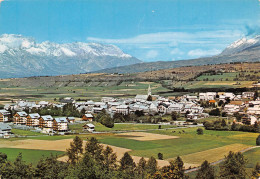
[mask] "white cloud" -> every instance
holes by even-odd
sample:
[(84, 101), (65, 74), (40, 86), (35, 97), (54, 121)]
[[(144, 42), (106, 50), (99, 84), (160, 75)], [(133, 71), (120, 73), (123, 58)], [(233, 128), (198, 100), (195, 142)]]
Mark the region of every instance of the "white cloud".
[(202, 57), (216, 55), (222, 52), (220, 51), (222, 50), (215, 49), (205, 50), (199, 49), (195, 49), (188, 52), (189, 57), (190, 56), (193, 57)]
[(180, 43), (193, 44), (208, 44), (215, 43), (216, 39), (220, 42), (227, 39), (232, 38), (238, 39), (242, 36), (242, 32), (234, 30), (219, 30), (215, 31), (203, 31), (191, 33), (187, 32), (163, 32), (144, 34), (129, 38), (117, 39), (105, 39), (92, 37), (88, 37), (86, 40), (91, 41), (116, 44), (165, 44), (165, 43), (172, 46), (176, 46)]
[(92, 42), (96, 42), (108, 44), (114, 44), (127, 51), (134, 56), (140, 59), (145, 61), (149, 61), (153, 58), (157, 60), (155, 57), (160, 55), (160, 59), (166, 60), (170, 60), (174, 57), (176, 60), (181, 59), (187, 59), (199, 57), (204, 56), (215, 55), (224, 49), (228, 45), (236, 40), (242, 38), (244, 33), (238, 30), (214, 30), (210, 31), (174, 32), (163, 32), (143, 34), (127, 38), (110, 39), (106, 38), (102, 38), (88, 37), (86, 41)]
[(158, 55), (158, 51), (154, 50), (151, 50), (147, 52), (146, 57), (146, 58), (151, 59), (153, 59), (157, 57)]

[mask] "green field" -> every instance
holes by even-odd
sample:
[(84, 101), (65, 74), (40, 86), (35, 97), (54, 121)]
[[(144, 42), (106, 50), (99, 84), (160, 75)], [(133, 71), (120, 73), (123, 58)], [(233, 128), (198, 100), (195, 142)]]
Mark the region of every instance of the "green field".
[[(102, 143), (108, 144), (120, 147), (132, 149), (133, 151), (129, 152), (133, 155), (148, 157), (153, 156), (157, 158), (157, 154), (160, 152), (163, 153), (165, 159), (189, 154), (202, 151), (224, 146), (232, 144), (242, 144), (251, 146), (255, 145), (255, 141), (257, 134), (253, 133), (249, 133), (233, 131), (208, 131), (204, 130), (204, 135), (196, 135), (196, 128), (189, 128), (187, 129), (175, 129), (161, 130), (157, 130), (147, 131), (150, 133), (154, 133), (168, 135), (178, 136), (181, 138), (175, 139), (158, 140), (148, 141), (139, 141), (119, 136), (104, 136), (100, 138)], [(171, 132), (175, 130), (175, 133)], [(185, 130), (185, 133), (181, 132)]]
[[(93, 122), (94, 126), (95, 124), (95, 129), (97, 132), (101, 132), (118, 131), (124, 131), (149, 130), (153, 130), (158, 129), (159, 125), (157, 124), (135, 124), (125, 123), (127, 124), (121, 123), (119, 124), (115, 123), (113, 128), (108, 128), (101, 124), (96, 122)], [(70, 124), (69, 127), (72, 131), (81, 132), (82, 132), (82, 126), (85, 124)], [(161, 125), (161, 129), (172, 128), (176, 127), (177, 126), (171, 125)]]
[(196, 79), (200, 81), (208, 80), (209, 81), (213, 81), (211, 80), (218, 81), (226, 81), (227, 78), (229, 81), (233, 81), (233, 79), (237, 77), (239, 73), (237, 72), (235, 73), (224, 73), (216, 75), (204, 74), (202, 75), (197, 78)]
[(52, 153), (55, 156), (60, 156), (64, 154), (64, 152), (58, 151), (39, 150), (23, 149), (5, 148), (0, 148), (0, 152), (7, 154), (8, 158), (8, 160), (13, 161), (15, 160), (19, 153), (22, 153), (23, 159), (25, 161), (28, 163), (33, 163), (31, 164), (36, 165), (39, 160), (43, 157), (47, 157), (51, 155)]
[[(244, 153), (243, 153), (246, 159), (247, 159), (246, 170), (246, 171), (248, 175), (249, 176), (252, 174), (252, 171), (255, 166), (257, 162), (260, 163), (260, 148), (255, 148), (257, 149), (253, 149)], [(188, 174), (191, 179), (194, 179), (197, 173), (198, 172), (190, 172), (192, 173), (188, 173)], [(219, 164), (217, 165), (215, 165), (214, 168), (216, 173), (219, 172)], [(249, 177), (247, 177), (249, 178), (251, 177)]]
[(0, 101), (10, 101), (13, 99), (25, 99), (31, 101), (38, 101), (43, 100), (52, 101), (56, 98), (57, 99), (64, 97), (73, 97), (74, 99), (91, 100), (99, 101), (103, 96), (110, 97), (114, 97), (118, 98), (122, 97), (127, 98), (136, 96), (136, 94), (147, 94), (147, 90), (150, 83), (152, 90), (153, 94), (157, 94), (159, 92), (164, 92), (169, 90), (161, 86), (161, 84), (152, 82), (123, 82), (119, 85), (114, 84), (111, 86), (104, 82), (97, 83), (99, 84), (93, 83), (85, 84), (82, 86), (75, 86), (71, 85), (59, 87), (55, 86), (56, 87), (26, 87), (6, 86), (0, 83), (0, 94), (5, 94), (0, 97)]
[[(235, 131), (220, 131), (204, 130), (204, 135), (197, 135), (196, 130), (198, 128), (167, 129), (157, 130), (158, 125), (129, 124), (116, 124), (115, 127), (117, 130), (150, 129), (145, 132), (180, 137), (175, 139), (170, 139), (143, 141), (128, 138), (127, 133), (126, 136), (118, 134), (107, 133), (95, 134), (89, 134), (79, 135), (84, 141), (91, 137), (95, 137), (102, 143), (124, 148), (132, 150), (129, 153), (134, 156), (150, 157), (152, 156), (156, 158), (159, 152), (163, 154), (163, 158), (166, 160), (174, 159), (175, 157), (180, 156), (184, 159), (184, 162), (193, 161), (199, 159), (200, 152), (205, 153), (211, 158), (217, 158), (222, 156), (221, 151), (225, 152), (234, 146), (239, 146), (236, 150), (240, 151), (240, 146), (247, 148), (251, 146), (255, 146), (255, 139), (260, 134)], [(62, 155), (64, 152), (21, 149), (0, 148), (0, 152), (7, 153), (10, 160), (14, 160), (20, 151), (23, 153), (24, 159), (27, 162), (35, 164), (40, 159), (42, 155), (48, 156), (51, 152), (55, 155)], [(254, 150), (246, 152), (245, 156), (250, 160), (247, 166), (250, 173), (251, 169), (260, 158), (260, 149), (254, 149)], [(38, 136), (23, 138), (15, 138), (18, 140), (32, 139), (45, 140), (56, 140), (69, 139), (74, 137), (72, 134), (67, 136)], [(110, 130), (99, 124), (96, 124), (98, 130)], [(6, 140), (1, 138), (0, 142)], [(11, 141), (15, 139), (6, 139)], [(200, 160), (196, 161), (200, 163)], [(195, 175), (194, 173), (189, 175)]]
[(15, 129), (14, 128), (10, 131), (16, 135), (23, 136), (40, 136), (44, 134), (40, 133), (27, 130)]

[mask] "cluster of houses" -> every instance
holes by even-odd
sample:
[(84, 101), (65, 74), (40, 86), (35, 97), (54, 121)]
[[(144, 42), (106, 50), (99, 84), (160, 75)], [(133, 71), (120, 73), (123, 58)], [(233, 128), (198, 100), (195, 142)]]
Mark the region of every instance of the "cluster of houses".
[[(132, 114), (138, 111), (142, 111), (145, 115), (152, 114), (152, 115), (157, 114), (163, 115), (167, 114), (171, 114), (173, 112), (181, 113), (185, 114), (188, 110), (189, 114), (188, 117), (191, 119), (196, 119), (206, 117), (209, 115), (203, 112), (204, 108), (199, 106), (198, 100), (188, 100), (185, 98), (181, 98), (177, 100), (175, 99), (166, 98), (151, 94), (151, 90), (150, 86), (149, 86), (147, 95), (138, 95), (134, 98), (122, 99), (118, 99), (110, 97), (103, 97), (100, 102), (89, 101), (83, 102), (75, 102), (74, 104), (76, 108), (80, 111), (84, 110), (87, 114), (86, 115), (98, 113), (104, 110), (108, 113), (112, 115), (118, 113), (125, 115)], [(153, 101), (147, 100), (150, 95)]]
[(254, 99), (255, 92), (243, 92), (242, 95), (236, 95), (232, 93), (228, 92), (222, 92), (218, 93), (212, 92), (209, 92), (205, 93), (200, 93), (199, 96), (199, 100), (204, 100), (212, 102), (221, 101), (226, 102), (227, 98), (230, 102), (224, 106), (223, 112), (225, 112), (229, 115), (233, 115), (236, 113), (242, 116), (242, 121), (241, 119), (240, 123), (245, 124), (249, 124), (253, 125), (256, 122), (260, 123), (260, 100), (259, 98), (255, 100)]
[[(151, 114), (159, 114), (161, 115), (170, 114), (174, 112), (182, 114), (186, 114), (187, 119), (194, 121), (198, 119), (208, 117), (209, 113), (204, 113), (204, 109), (199, 102), (206, 101), (217, 104), (218, 101), (226, 102), (228, 99), (229, 103), (224, 106), (223, 111), (230, 115), (238, 112), (244, 116), (242, 122), (248, 124), (252, 124), (256, 121), (259, 121), (260, 111), (260, 100), (253, 100), (254, 92), (243, 92), (240, 96), (230, 92), (210, 92), (200, 93), (196, 96), (186, 95), (179, 97), (166, 98), (156, 95), (152, 95), (150, 86), (149, 86), (147, 95), (138, 95), (134, 98), (122, 99), (118, 99), (110, 97), (104, 97), (98, 102), (90, 101), (78, 102), (71, 98), (64, 98), (58, 103), (52, 103), (44, 101), (37, 102), (19, 101), (15, 103), (6, 105), (4, 110), (0, 110), (0, 122), (5, 122), (9, 121), (10, 112), (8, 110), (20, 111), (13, 115), (13, 123), (19, 125), (24, 125), (40, 129), (45, 133), (50, 133), (54, 131), (59, 132), (64, 132), (68, 131), (68, 123), (73, 123), (75, 119), (74, 117), (66, 117), (54, 118), (50, 115), (42, 116), (36, 113), (32, 114), (28, 114), (23, 110), (35, 108), (37, 109), (50, 106), (61, 108), (68, 103), (72, 103), (78, 111), (85, 111), (86, 114), (82, 116), (82, 120), (92, 122), (93, 114), (99, 113), (104, 110), (112, 116), (116, 113), (126, 115), (141, 111), (146, 115)], [(82, 127), (91, 130), (95, 128), (92, 126), (84, 126)]]
[[(38, 129), (39, 129), (44, 133), (51, 133), (56, 132), (60, 133), (69, 131), (68, 124), (68, 123), (72, 123), (76, 120), (75, 119), (74, 117), (64, 117), (54, 118), (50, 115), (41, 116), (37, 113), (27, 114), (26, 112), (22, 111), (20, 112), (16, 112), (13, 116), (12, 120), (13, 124), (20, 125), (24, 125)], [(10, 112), (6, 110), (0, 110), (0, 122), (8, 122), (10, 118)]]

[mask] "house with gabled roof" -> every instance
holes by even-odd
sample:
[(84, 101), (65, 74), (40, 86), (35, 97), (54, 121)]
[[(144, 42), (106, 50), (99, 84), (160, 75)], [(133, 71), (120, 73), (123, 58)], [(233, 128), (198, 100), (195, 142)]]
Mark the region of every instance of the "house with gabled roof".
[(68, 123), (66, 117), (62, 117), (58, 118), (55, 118), (53, 121), (53, 130), (57, 131), (58, 132), (67, 132), (68, 130)]
[(0, 110), (0, 122), (6, 122), (10, 121), (10, 117), (11, 113), (9, 111), (5, 110)]
[(83, 121), (88, 121), (92, 122), (94, 117), (93, 116), (92, 114), (88, 113), (89, 114), (84, 114), (82, 118)]
[(27, 121), (26, 125), (28, 126), (37, 127), (39, 126), (39, 122), (40, 116), (38, 113), (31, 113), (33, 114), (29, 114), (27, 117)]
[(13, 117), (13, 122), (16, 124), (26, 125), (27, 119), (28, 114), (26, 112), (22, 111), (23, 112), (17, 112)]
[(93, 132), (95, 131), (95, 126), (92, 124), (91, 123), (83, 125), (83, 129), (84, 131)]
[(4, 123), (1, 122), (0, 125), (0, 137), (9, 138), (11, 134), (11, 129), (12, 129), (8, 124)]
[(41, 116), (39, 120), (39, 127), (42, 128), (42, 132), (45, 133), (52, 133), (53, 131), (53, 117), (49, 115), (45, 115), (47, 116)]
[(69, 123), (74, 123), (75, 121), (75, 117), (68, 117), (66, 118), (68, 122)]

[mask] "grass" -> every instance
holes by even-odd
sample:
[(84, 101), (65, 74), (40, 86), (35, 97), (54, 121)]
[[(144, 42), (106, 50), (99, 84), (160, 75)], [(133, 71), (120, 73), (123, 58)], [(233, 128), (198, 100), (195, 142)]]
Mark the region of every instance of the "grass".
[[(173, 139), (145, 141), (140, 141), (128, 138), (122, 135), (116, 135), (111, 133), (95, 134), (90, 134), (78, 135), (84, 140), (91, 137), (95, 137), (102, 143), (124, 148), (132, 150), (128, 153), (135, 156), (150, 157), (152, 156), (156, 158), (159, 152), (163, 154), (165, 160), (171, 160), (178, 156), (181, 156), (185, 163), (191, 163), (197, 165), (199, 165), (206, 159), (212, 162), (220, 159), (231, 150), (236, 152), (248, 147), (255, 145), (255, 139), (258, 134), (245, 132), (233, 131), (220, 131), (204, 130), (204, 135), (197, 135), (196, 130), (198, 128), (186, 128), (182, 129), (152, 130), (146, 132), (174, 136), (178, 136), (181, 138)], [(52, 151), (44, 151), (20, 149), (8, 149), (2, 148), (0, 151), (8, 154), (10, 160), (14, 160), (20, 151), (23, 152), (24, 159), (28, 162), (32, 162), (34, 164), (40, 159), (42, 155), (48, 156)], [(254, 150), (246, 152), (245, 155), (249, 160), (247, 167), (248, 172), (250, 173), (256, 162), (259, 161), (260, 149), (254, 149)], [(158, 127), (157, 125), (131, 124), (116, 124), (115, 128), (119, 130), (126, 129), (144, 129)], [(44, 136), (26, 137), (31, 139), (50, 140), (58, 140), (71, 138), (75, 137), (72, 135), (67, 136)], [(95, 125), (102, 131), (103, 126), (100, 124)], [(53, 151), (58, 155), (62, 155), (64, 153)], [(12, 140), (11, 138), (6, 140)], [(189, 175), (195, 175), (194, 173)]]
[(206, 160), (211, 163), (222, 159), (226, 156), (228, 155), (229, 151), (238, 152), (244, 149), (246, 149), (250, 147), (249, 145), (239, 144), (230, 144), (232, 145), (227, 145), (217, 148), (207, 150), (190, 154), (182, 156), (182, 158), (185, 163), (196, 164), (199, 166), (200, 164)]
[(154, 142), (148, 141), (139, 141), (131, 139), (124, 138), (118, 137), (110, 137), (108, 138), (100, 139), (100, 142), (103, 143), (119, 147), (135, 150), (146, 150), (150, 149), (163, 147), (163, 146)]
[(253, 149), (244, 153), (244, 156), (248, 159), (247, 168), (254, 168), (257, 162), (260, 163), (260, 148), (257, 148)]
[[(125, 131), (142, 130), (153, 130), (158, 129), (159, 125), (157, 124), (143, 124), (135, 123), (131, 124), (127, 123), (125, 124), (121, 123), (119, 124), (115, 123), (113, 128), (108, 128), (103, 125), (100, 123), (95, 122), (93, 123), (95, 126), (95, 130), (99, 132), (119, 131)], [(85, 125), (81, 123), (79, 124), (73, 124), (69, 125), (69, 127), (72, 131), (81, 132), (82, 132), (82, 126)], [(161, 129), (172, 128), (176, 127), (177, 126), (171, 125), (161, 125)]]
[[(244, 153), (243, 154), (247, 160), (246, 169), (246, 170), (248, 177), (246, 178), (251, 178), (248, 176), (251, 176), (253, 168), (254, 168), (257, 162), (259, 162), (260, 164), (260, 148), (257, 148), (250, 150)], [(192, 172), (188, 174), (191, 179), (194, 179), (196, 176), (197, 172)], [(219, 173), (219, 164), (217, 165), (215, 165), (214, 168), (217, 174), (218, 171)]]
[(202, 81), (208, 79), (210, 81), (212, 80), (219, 81), (223, 80), (224, 82), (227, 78), (229, 80), (233, 80), (238, 75), (237, 71), (236, 73), (224, 73), (216, 75), (212, 75), (206, 74), (200, 76), (196, 79)]
[(147, 94), (147, 89), (149, 84), (150, 84), (154, 95), (163, 91), (167, 91), (169, 90), (161, 86), (161, 84), (152, 82), (148, 84), (149, 83), (135, 82), (124, 82), (119, 85), (113, 84), (107, 84), (111, 82), (94, 83), (90, 82), (85, 84), (82, 86), (74, 86), (73, 84), (66, 86), (62, 86), (62, 84), (60, 88), (58, 83), (53, 87), (24, 87), (8, 86), (8, 83), (0, 83), (0, 93), (5, 95), (0, 97), (0, 101), (11, 101), (11, 99), (23, 99), (31, 101), (39, 101), (41, 100), (54, 101), (55, 98), (58, 99), (61, 97), (68, 97), (66, 96), (72, 97), (76, 99), (79, 99), (99, 101), (102, 97), (107, 96), (120, 98), (125, 97), (123, 98), (133, 97), (137, 94)]
[(50, 156), (52, 153), (55, 156), (59, 156), (64, 154), (64, 152), (58, 151), (39, 150), (23, 149), (5, 148), (4, 148), (0, 148), (0, 152), (7, 154), (8, 158), (8, 160), (13, 161), (15, 160), (19, 153), (22, 153), (23, 159), (27, 163), (33, 163), (31, 164), (36, 165), (39, 160), (44, 156), (45, 157)]
[[(132, 149), (133, 151), (129, 152), (133, 155), (148, 157), (153, 156), (157, 158), (157, 154), (160, 152), (163, 153), (165, 159), (173, 158), (179, 156), (183, 156), (216, 148), (221, 147), (233, 145), (242, 150), (246, 146), (255, 145), (255, 136), (258, 134), (242, 132), (234, 131), (214, 131), (204, 130), (204, 135), (197, 135), (196, 132), (197, 128), (187, 128), (185, 129), (175, 129), (161, 130), (157, 130), (147, 131), (150, 133), (162, 134), (167, 135), (178, 136), (181, 138), (175, 139), (158, 140), (148, 141), (143, 141), (141, 142), (136, 140), (123, 138), (119, 136), (111, 136), (107, 138), (102, 138), (101, 142), (112, 145), (120, 147)], [(245, 139), (237, 136), (240, 135), (244, 135), (250, 137)], [(227, 150), (232, 148), (228, 147)]]
[(16, 135), (23, 136), (39, 136), (44, 135), (40, 133), (27, 130), (15, 129), (14, 128), (10, 131)]

